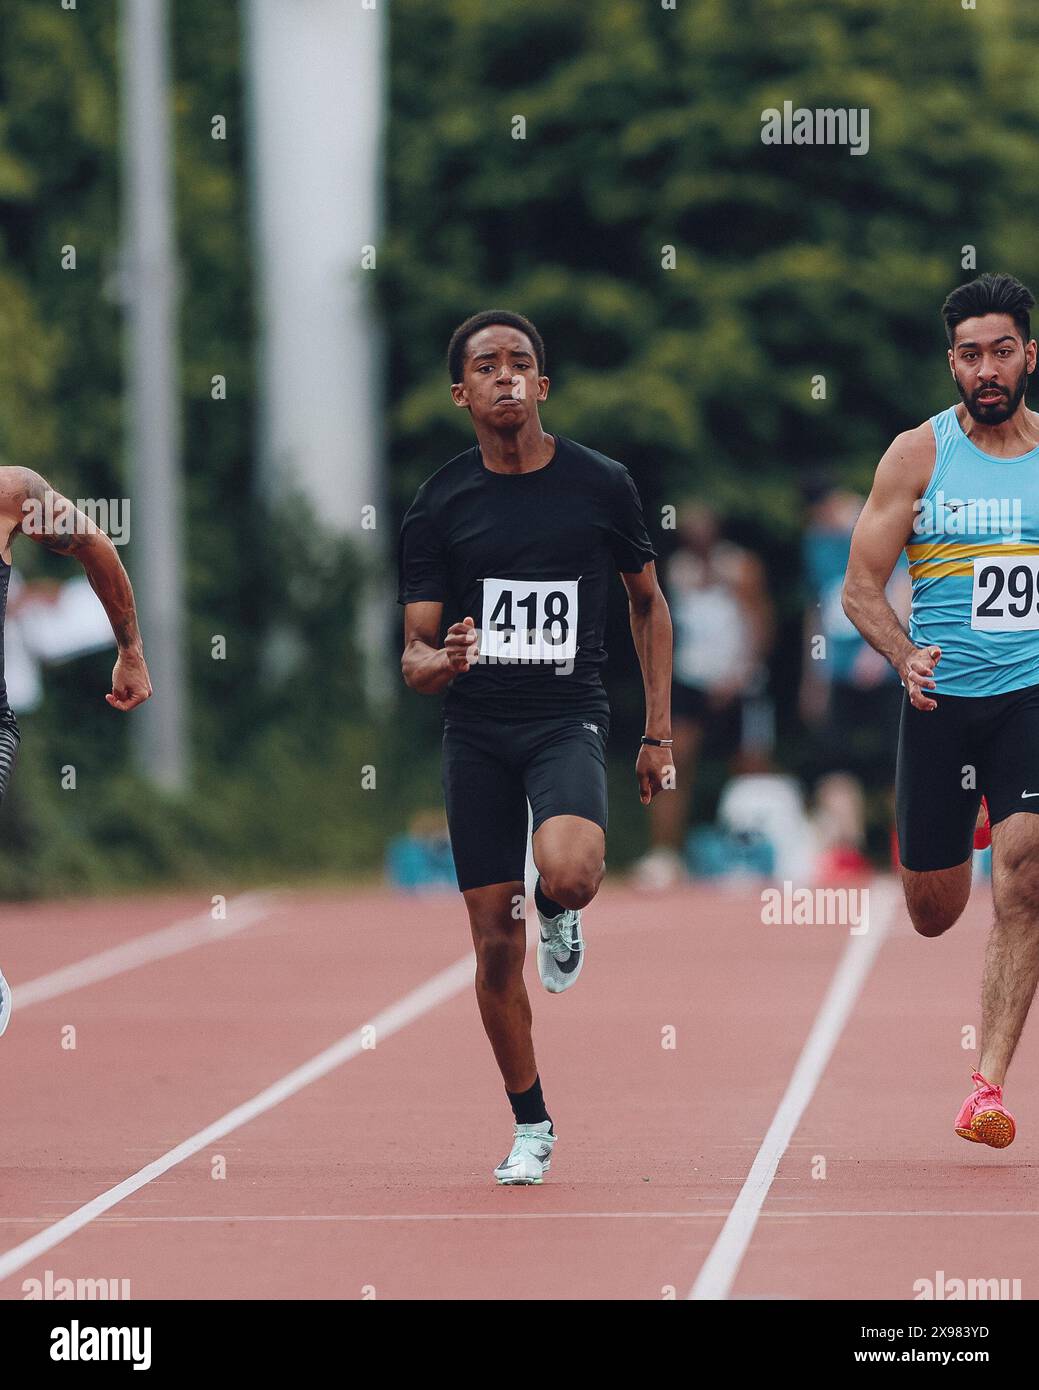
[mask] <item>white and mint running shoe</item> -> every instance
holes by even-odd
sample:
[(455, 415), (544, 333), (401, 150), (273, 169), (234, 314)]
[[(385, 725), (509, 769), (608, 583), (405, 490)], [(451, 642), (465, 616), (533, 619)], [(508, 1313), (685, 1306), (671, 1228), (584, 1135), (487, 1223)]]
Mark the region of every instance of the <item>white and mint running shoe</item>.
[(12, 997), (10, 987), (0, 971), (0, 1036), (4, 1033), (8, 1025), (12, 1009)]
[(557, 1137), (551, 1130), (552, 1124), (551, 1119), (534, 1124), (516, 1124), (513, 1147), (509, 1155), (494, 1171), (494, 1175), (500, 1185), (529, 1185), (541, 1183), (550, 1166), (552, 1149)]
[(585, 952), (581, 929), (581, 913), (579, 909), (567, 909), (554, 918), (546, 918), (538, 908), (539, 928), (539, 941), (537, 955), (539, 976), (546, 990), (553, 993), (560, 993), (574, 985), (582, 967)]

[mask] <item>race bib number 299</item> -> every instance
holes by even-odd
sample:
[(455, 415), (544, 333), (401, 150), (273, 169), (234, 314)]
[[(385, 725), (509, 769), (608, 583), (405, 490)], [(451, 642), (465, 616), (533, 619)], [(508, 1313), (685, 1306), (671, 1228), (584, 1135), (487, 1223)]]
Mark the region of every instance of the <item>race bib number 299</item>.
[(1039, 556), (1015, 555), (978, 557), (974, 560), (971, 608), (971, 627), (976, 630), (991, 631), (1025, 631), (1039, 629)]
[(573, 661), (577, 651), (578, 601), (578, 579), (542, 581), (485, 578), (483, 582), (483, 624), (480, 642), (480, 655), (490, 660), (538, 662)]

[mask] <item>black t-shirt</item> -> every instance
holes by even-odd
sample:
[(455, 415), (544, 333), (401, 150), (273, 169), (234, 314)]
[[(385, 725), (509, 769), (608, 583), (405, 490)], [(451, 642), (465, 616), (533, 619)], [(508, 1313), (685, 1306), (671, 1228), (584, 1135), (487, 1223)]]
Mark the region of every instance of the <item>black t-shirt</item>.
[(548, 464), (529, 473), (503, 474), (485, 468), (478, 445), (451, 460), (421, 486), (403, 522), (400, 545), (398, 602), (442, 601), (445, 627), (470, 615), (480, 633), (478, 662), (454, 679), (445, 694), (444, 715), (454, 720), (489, 718), (518, 721), (583, 712), (608, 725), (609, 707), (600, 672), (607, 659), (604, 644), (609, 575), (614, 570), (635, 574), (654, 558), (636, 486), (623, 464), (557, 435), (556, 450)]

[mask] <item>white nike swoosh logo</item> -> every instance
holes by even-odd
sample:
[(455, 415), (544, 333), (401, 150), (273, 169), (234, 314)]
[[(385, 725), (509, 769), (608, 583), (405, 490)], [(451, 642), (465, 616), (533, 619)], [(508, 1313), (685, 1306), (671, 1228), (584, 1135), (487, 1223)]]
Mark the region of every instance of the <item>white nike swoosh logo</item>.
[(1025, 799), (1039, 796), (1039, 792), (1034, 793), (1022, 792), (1022, 799)]
[[(498, 1171), (503, 1172), (507, 1171), (512, 1168), (520, 1166), (522, 1160), (517, 1160), (513, 1162), (504, 1162), (499, 1167)], [(540, 1152), (532, 1156), (536, 1158), (538, 1162), (543, 1162), (550, 1155), (551, 1149), (545, 1149)]]

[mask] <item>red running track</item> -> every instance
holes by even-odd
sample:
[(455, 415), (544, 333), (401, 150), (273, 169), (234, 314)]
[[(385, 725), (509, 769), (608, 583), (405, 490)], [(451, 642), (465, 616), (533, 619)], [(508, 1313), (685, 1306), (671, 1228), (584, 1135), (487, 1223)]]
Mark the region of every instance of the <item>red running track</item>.
[[(898, 911), (791, 1135), (741, 1252), (726, 1227), (850, 941), (847, 927), (763, 925), (759, 892), (699, 887), (647, 899), (611, 884), (585, 914), (589, 957), (578, 987), (561, 997), (546, 996), (528, 959), (540, 1070), (559, 1137), (550, 1178), (539, 1188), (497, 1188), (490, 1171), (510, 1146), (511, 1117), (478, 1020), (466, 963), (446, 979), (440, 1000), (418, 998), (410, 1021), (379, 1016), (467, 953), (465, 914), (455, 894), (410, 898), (387, 891), (282, 893), (231, 907), (228, 935), (199, 941), (200, 927), (159, 939), (166, 953), (87, 983), (52, 978), (49, 991), (25, 983), (206, 911), (206, 901), (180, 897), (7, 908), (1, 960), (15, 991), (15, 1017), (0, 1046), (4, 1084), (0, 1193), (0, 1297), (23, 1299), (30, 1279), (129, 1280), (132, 1298), (686, 1298), (714, 1249), (712, 1296), (913, 1299), (923, 1278), (1019, 1278), (1024, 1299), (1038, 1295), (1035, 1047), (1027, 1032), (1006, 1095), (1020, 1126), (1015, 1145), (999, 1153), (957, 1139), (951, 1121), (968, 1088), (973, 1055), (961, 1046), (963, 1028), (975, 1026), (988, 890), (980, 887), (962, 923), (937, 942), (916, 938)], [(93, 1215), (83, 1208), (346, 1037), (325, 1071), (173, 1162)], [(56, 1223), (75, 1214), (74, 1229), (53, 1245)], [(357, 1040), (375, 1018), (374, 1048)]]

